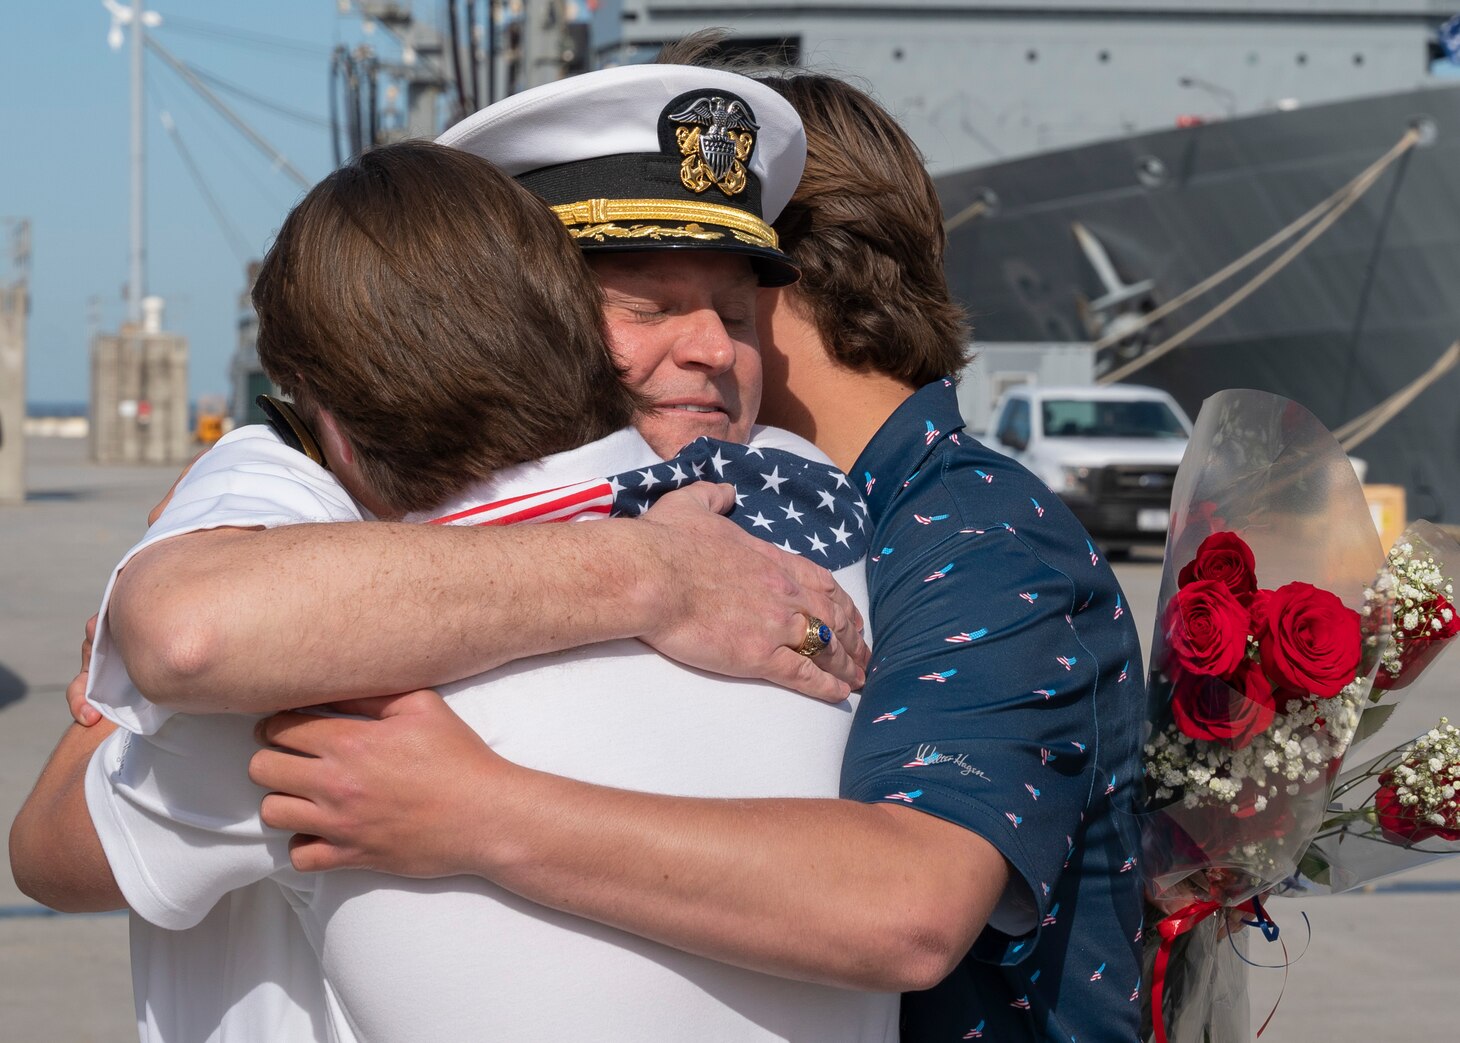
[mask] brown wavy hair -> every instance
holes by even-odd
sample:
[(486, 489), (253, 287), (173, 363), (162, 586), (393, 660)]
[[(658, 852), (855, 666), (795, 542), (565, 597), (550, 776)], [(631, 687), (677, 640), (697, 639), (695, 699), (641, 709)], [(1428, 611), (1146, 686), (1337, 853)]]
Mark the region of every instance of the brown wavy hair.
[(261, 267), (252, 296), (259, 317), (258, 354), (267, 375), (306, 410), (328, 409), (352, 444), (364, 479), (387, 505), (402, 512), (426, 509), (502, 468), (587, 444), (632, 422), (642, 400), (625, 386), (604, 338), (600, 288), (557, 218), (534, 196), (487, 161), (461, 151), (420, 141), (375, 148), (322, 180), (288, 215)]
[(807, 166), (793, 198), (774, 224), (783, 248), (799, 264), (803, 275), (795, 289), (810, 311), (819, 334), (833, 357), (850, 368), (883, 372), (916, 387), (962, 370), (972, 356), (965, 314), (950, 296), (942, 264), (946, 240), (940, 203), (920, 152), (895, 119), (867, 93), (835, 77), (808, 71), (758, 77), (792, 103), (805, 125), (808, 144)]

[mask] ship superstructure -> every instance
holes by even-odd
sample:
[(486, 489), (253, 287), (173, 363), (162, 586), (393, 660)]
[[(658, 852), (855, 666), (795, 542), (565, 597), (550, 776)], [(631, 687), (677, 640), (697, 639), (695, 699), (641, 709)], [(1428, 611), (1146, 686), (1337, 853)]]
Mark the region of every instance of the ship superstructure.
[[(1460, 522), (1460, 422), (1450, 404), (1460, 395), (1460, 369), (1431, 372), (1460, 334), (1460, 79), (1442, 76), (1436, 29), (1460, 8), (1455, 0), (925, 0), (902, 4), (852, 0), (784, 4), (704, 0), (625, 0), (601, 5), (594, 24), (598, 63), (644, 60), (662, 43), (716, 24), (733, 30), (732, 49), (774, 51), (800, 64), (858, 79), (900, 118), (928, 157), (949, 219), (948, 277), (983, 342), (1102, 342), (1097, 370), (1164, 387), (1194, 414), (1205, 396), (1229, 386), (1263, 387), (1302, 402), (1331, 428), (1341, 429), (1419, 379), (1433, 381), (1356, 446), (1373, 480), (1406, 486), (1410, 516)], [(1386, 154), (1376, 176), (1311, 237), (1295, 234), (1233, 279), (1144, 327), (1141, 320), (1343, 190)], [(1251, 280), (1227, 313), (1208, 322), (1206, 313)], [(1151, 351), (1200, 326), (1185, 344), (1156, 360)], [(1295, 253), (1264, 277), (1264, 269), (1291, 247)]]

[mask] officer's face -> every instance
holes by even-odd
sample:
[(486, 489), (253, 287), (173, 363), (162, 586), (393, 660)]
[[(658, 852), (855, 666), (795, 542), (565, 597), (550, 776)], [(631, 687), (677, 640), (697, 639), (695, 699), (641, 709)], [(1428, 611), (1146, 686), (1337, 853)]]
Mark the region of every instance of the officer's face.
[(744, 443), (759, 410), (762, 378), (755, 319), (758, 282), (747, 259), (734, 255), (713, 255), (706, 251), (668, 250), (660, 252), (590, 254), (588, 260), (604, 289), (606, 326), (611, 347), (632, 386), (651, 400), (651, 408), (637, 424), (639, 431), (661, 457), (671, 457), (684, 445), (702, 436)]

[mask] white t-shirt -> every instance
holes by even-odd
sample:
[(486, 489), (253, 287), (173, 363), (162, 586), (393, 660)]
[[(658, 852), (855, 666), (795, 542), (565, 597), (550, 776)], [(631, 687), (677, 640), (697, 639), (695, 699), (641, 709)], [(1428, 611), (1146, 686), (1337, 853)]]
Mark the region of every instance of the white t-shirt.
[[(323, 973), (325, 1038), (348, 1040), (544, 1039), (584, 1035), (607, 1040), (890, 1040), (896, 1035), (897, 998), (783, 980), (719, 964), (531, 903), (474, 877), (419, 882), (357, 871), (305, 876), (288, 866), (287, 835), (263, 827), (257, 816), (262, 791), (246, 780), (254, 717), (163, 715), (134, 692), (104, 693), (97, 684), (93, 698), (151, 735), (118, 732), (98, 750), (87, 777), (87, 800), (119, 884), (136, 912), (161, 928), (191, 928), (234, 888), (276, 887), (292, 908)], [(503, 755), (524, 765), (604, 785), (693, 796), (834, 796), (852, 708), (804, 699), (770, 685), (713, 677), (672, 664), (637, 642), (620, 641), (529, 659), (442, 689), (451, 707)], [(214, 448), (195, 486), (245, 510), (203, 510), (209, 497), (185, 481), (174, 500), (180, 522), (165, 515), (143, 543), (204, 526), (270, 524), (256, 519), (325, 520), (343, 495), (326, 474), (294, 456), (243, 476), (230, 466), (254, 434)], [(481, 503), (659, 463), (637, 432), (625, 431), (588, 446), (501, 474), (471, 495)], [(810, 445), (782, 432), (761, 432), (754, 441), (824, 459)], [(860, 563), (837, 578), (866, 611)], [(336, 511), (343, 518), (363, 516), (353, 504)]]

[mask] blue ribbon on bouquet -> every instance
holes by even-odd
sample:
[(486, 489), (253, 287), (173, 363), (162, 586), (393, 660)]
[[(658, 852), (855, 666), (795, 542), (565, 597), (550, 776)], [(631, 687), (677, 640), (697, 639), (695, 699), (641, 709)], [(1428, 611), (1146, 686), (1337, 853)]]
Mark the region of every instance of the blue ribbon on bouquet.
[[(1164, 1022), (1163, 996), (1172, 947), (1177, 938), (1195, 929), (1210, 917), (1220, 914), (1229, 907), (1210, 899), (1198, 900), (1158, 921), (1156, 926), (1160, 940), (1154, 968), (1151, 992), (1153, 1032), (1157, 1043), (1169, 1043)], [(1279, 941), (1284, 951), (1284, 982), (1277, 1001), (1256, 1034), (1259, 1038), (1274, 1016), (1285, 989), (1289, 962), (1285, 943), (1281, 943), (1279, 927), (1266, 912), (1259, 898), (1255, 896), (1233, 908), (1252, 915), (1252, 920), (1243, 919), (1242, 923), (1259, 928), (1268, 942)], [(1252, 966), (1262, 966), (1246, 959), (1232, 942), (1234, 949), (1242, 960)]]

